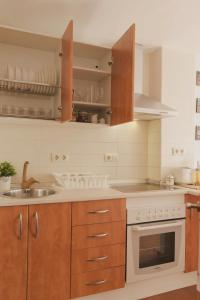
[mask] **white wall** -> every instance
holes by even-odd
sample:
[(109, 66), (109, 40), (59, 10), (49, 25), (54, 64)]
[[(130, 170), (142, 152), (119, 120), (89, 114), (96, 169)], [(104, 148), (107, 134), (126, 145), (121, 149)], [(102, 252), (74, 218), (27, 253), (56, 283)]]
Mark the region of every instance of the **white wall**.
[(150, 121), (148, 127), (148, 154), (147, 173), (147, 177), (153, 180), (159, 181), (161, 178), (161, 167), (160, 169), (161, 161), (161, 131), (160, 120), (156, 120), (154, 121)]
[[(51, 173), (56, 171), (77, 172), (88, 172), (104, 174), (110, 174), (111, 178), (132, 179), (144, 180), (147, 176), (147, 122), (136, 122), (113, 127), (90, 124), (90, 125), (69, 123), (62, 125), (55, 122), (53, 126), (48, 122), (32, 121), (32, 126), (28, 120), (15, 120), (11, 122), (7, 118), (0, 121), (0, 161), (5, 160), (10, 160), (16, 166), (18, 175), (15, 180), (20, 181), (21, 173), (24, 160), (30, 160), (30, 174), (42, 181), (52, 181)], [(0, 62), (0, 74), (2, 70), (1, 67), (12, 66), (24, 67), (30, 70), (37, 71), (44, 67), (58, 67), (59, 57), (55, 53), (39, 50), (13, 46), (0, 43), (0, 49), (1, 53)], [(0, 109), (2, 104), (21, 106), (46, 109), (53, 108), (54, 102), (54, 98), (8, 93), (4, 92), (0, 92)], [(104, 153), (117, 153), (119, 156), (119, 161), (115, 162), (104, 162)], [(52, 163), (50, 159), (51, 153), (60, 155), (64, 154), (69, 156), (69, 161), (64, 161), (60, 160)]]
[[(195, 166), (194, 155), (194, 146), (195, 132), (194, 123), (195, 101), (195, 56), (192, 54), (172, 49), (162, 48), (162, 102), (178, 110), (178, 116), (175, 118), (164, 119), (161, 123), (161, 173), (163, 178), (164, 177), (175, 170), (174, 169), (185, 166), (193, 167)], [(184, 155), (180, 156), (172, 156), (172, 148), (184, 149)]]
[[(4, 119), (0, 124), (0, 136), (1, 140), (0, 147), (0, 161), (5, 160), (9, 160), (16, 166), (18, 175), (15, 180), (19, 182), (21, 175), (23, 161), (30, 160), (30, 165), (29, 174), (37, 178), (41, 181), (51, 181), (51, 173), (56, 171), (67, 172), (89, 172), (105, 174), (110, 174), (111, 178), (132, 179), (137, 179), (141, 180), (147, 177), (147, 122), (136, 122), (113, 127), (89, 124), (68, 123), (64, 125), (57, 123), (51, 125), (47, 122), (35, 121), (33, 125), (28, 125), (29, 122), (18, 120), (11, 124)], [(55, 162), (50, 162), (50, 153), (69, 155), (69, 160), (65, 162), (61, 161)], [(119, 162), (104, 162), (104, 153), (119, 153)], [(26, 123), (20, 125), (18, 123)]]
[[(157, 48), (151, 49), (144, 50), (143, 61), (143, 93), (153, 98), (158, 101), (161, 101), (161, 90), (162, 84), (161, 79), (162, 81), (161, 67), (162, 69), (161, 60), (161, 48)], [(161, 124), (160, 120), (154, 120), (148, 122), (148, 153), (147, 174), (148, 178), (153, 180), (160, 181), (161, 177), (161, 166), (160, 168), (161, 162)]]
[[(179, 117), (160, 121), (142, 122), (136, 122), (113, 127), (69, 123), (65, 125), (34, 122), (34, 125), (28, 125), (30, 122), (16, 120), (11, 124), (7, 121), (0, 122), (0, 160), (11, 160), (16, 166), (18, 173), (16, 180), (20, 180), (23, 162), (28, 159), (31, 163), (30, 174), (45, 182), (51, 180), (50, 173), (57, 171), (82, 172), (90, 172), (110, 174), (111, 178), (132, 179), (142, 180), (148, 177), (157, 180), (174, 171), (174, 169), (185, 165), (194, 166), (199, 158), (200, 143), (194, 141), (195, 86), (195, 64), (193, 55), (176, 50), (159, 48), (148, 53), (150, 60), (145, 57), (146, 72), (144, 77), (143, 90), (165, 103), (177, 109), (179, 113)], [(69, 155), (69, 160), (65, 162), (50, 162), (50, 153)], [(111, 163), (104, 162), (104, 153), (119, 153), (119, 161)], [(171, 156), (171, 147), (184, 149), (184, 156)], [(196, 68), (200, 66), (200, 57), (196, 64)]]
[[(194, 154), (195, 168), (197, 164), (197, 161), (200, 161), (200, 141), (195, 141), (195, 152)], [(195, 61), (195, 72), (200, 70), (200, 55), (197, 55)], [(197, 115), (195, 112), (195, 125), (196, 125), (200, 126), (200, 116), (199, 112)], [(200, 86), (196, 86), (195, 89), (195, 98), (200, 98)], [(195, 100), (196, 102), (196, 99)]]
[[(176, 175), (176, 169), (183, 166), (196, 167), (196, 161), (200, 159), (200, 143), (195, 141), (195, 55), (187, 52), (166, 48), (145, 49), (144, 56), (144, 75), (143, 92), (170, 106), (178, 111), (178, 116), (174, 118), (163, 119), (159, 121), (150, 122), (148, 128), (148, 177), (157, 180), (162, 179), (171, 173)], [(172, 148), (185, 151), (183, 155), (172, 155)], [(196, 69), (200, 69), (200, 56), (196, 62)], [(200, 87), (196, 91), (196, 96), (200, 96)], [(200, 118), (198, 122), (200, 123)]]

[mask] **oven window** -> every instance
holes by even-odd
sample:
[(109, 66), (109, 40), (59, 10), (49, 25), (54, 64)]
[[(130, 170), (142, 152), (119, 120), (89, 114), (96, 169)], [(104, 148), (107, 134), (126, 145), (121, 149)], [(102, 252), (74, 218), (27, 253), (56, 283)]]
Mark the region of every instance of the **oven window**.
[(139, 248), (139, 268), (145, 268), (158, 265), (167, 263), (174, 262), (175, 258), (175, 232), (168, 232), (166, 233), (156, 234), (152, 235), (142, 236), (140, 237)]

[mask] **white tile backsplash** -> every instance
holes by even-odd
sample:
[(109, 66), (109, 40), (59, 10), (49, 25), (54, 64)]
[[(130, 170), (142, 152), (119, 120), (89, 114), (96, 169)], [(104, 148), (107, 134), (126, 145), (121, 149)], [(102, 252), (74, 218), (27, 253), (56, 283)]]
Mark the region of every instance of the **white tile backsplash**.
[[(136, 122), (118, 126), (111, 127), (91, 124), (82, 124), (76, 123), (58, 124), (40, 123), (34, 122), (34, 124), (18, 124), (16, 119), (15, 124), (9, 124), (9, 120), (6, 124), (0, 124), (0, 136), (1, 140), (0, 153), (0, 160), (9, 160), (17, 167), (17, 175), (14, 181), (20, 181), (22, 173), (22, 167), (25, 160), (30, 160), (29, 175), (34, 176), (41, 181), (52, 181), (51, 173), (56, 172), (89, 172), (101, 174), (108, 174), (115, 179), (139, 179), (144, 180), (147, 176), (147, 134), (148, 122)], [(117, 153), (119, 158), (117, 162), (104, 162), (104, 153)], [(60, 157), (64, 154), (70, 157), (64, 161), (62, 159), (50, 161), (51, 153), (59, 155)]]

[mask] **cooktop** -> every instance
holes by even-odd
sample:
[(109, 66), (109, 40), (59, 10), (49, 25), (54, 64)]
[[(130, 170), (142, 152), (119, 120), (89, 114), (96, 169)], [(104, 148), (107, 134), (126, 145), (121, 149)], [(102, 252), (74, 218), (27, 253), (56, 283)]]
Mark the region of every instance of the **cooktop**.
[(165, 190), (172, 191), (177, 189), (176, 187), (172, 186), (168, 186), (156, 184), (145, 183), (142, 183), (138, 184), (132, 184), (120, 185), (116, 185), (112, 186), (112, 188), (118, 191), (125, 193), (139, 192), (148, 191)]

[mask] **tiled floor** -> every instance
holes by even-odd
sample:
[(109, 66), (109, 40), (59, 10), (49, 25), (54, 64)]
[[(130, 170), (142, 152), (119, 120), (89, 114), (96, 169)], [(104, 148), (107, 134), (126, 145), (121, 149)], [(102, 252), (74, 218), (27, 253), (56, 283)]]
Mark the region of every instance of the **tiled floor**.
[(151, 297), (149, 297), (141, 300), (200, 300), (200, 292), (199, 294), (196, 290), (196, 286), (192, 286), (190, 287), (189, 287), (181, 289), (166, 293)]

